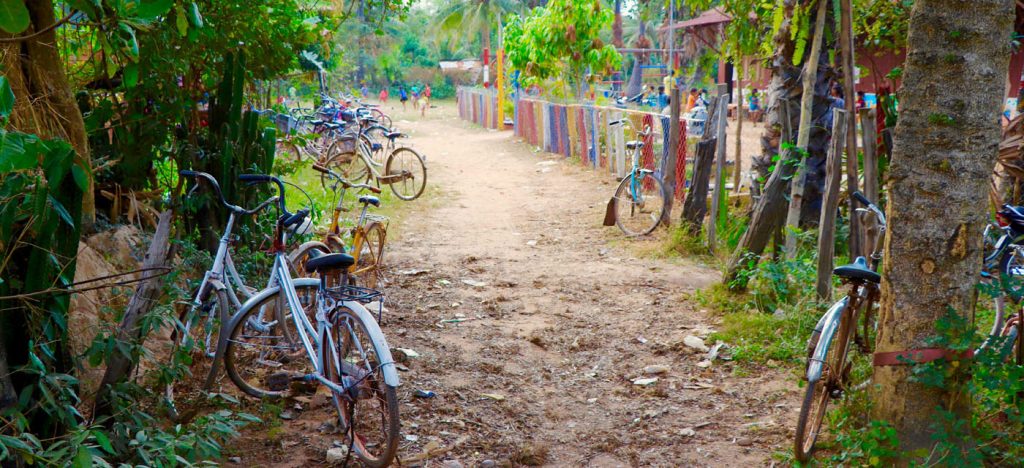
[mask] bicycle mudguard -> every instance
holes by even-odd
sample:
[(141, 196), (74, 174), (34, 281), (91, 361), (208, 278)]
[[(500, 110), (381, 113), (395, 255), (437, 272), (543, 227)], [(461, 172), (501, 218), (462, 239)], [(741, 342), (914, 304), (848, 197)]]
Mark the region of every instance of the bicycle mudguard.
[(375, 318), (361, 303), (353, 301), (347, 301), (342, 304), (356, 314), (366, 327), (366, 331), (372, 341), (378, 345), (378, 357), (381, 362), (380, 367), (384, 377), (384, 381), (387, 386), (398, 387), (400, 382), (395, 363), (390, 351), (390, 348)]
[(824, 325), (821, 330), (816, 347), (808, 363), (806, 376), (809, 383), (812, 384), (816, 382), (821, 378), (824, 362), (827, 356), (832, 339), (839, 325), (842, 311), (844, 311), (849, 301), (849, 295), (833, 304), (822, 317), (819, 323)]
[(606, 211), (603, 223), (603, 226), (613, 226), (616, 224), (615, 201), (614, 197), (609, 200), (606, 209)]

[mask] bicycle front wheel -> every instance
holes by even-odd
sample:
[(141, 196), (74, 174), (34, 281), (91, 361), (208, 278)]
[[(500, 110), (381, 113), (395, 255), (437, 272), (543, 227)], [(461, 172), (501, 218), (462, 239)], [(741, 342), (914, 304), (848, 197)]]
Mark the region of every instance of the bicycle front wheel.
[(665, 208), (664, 189), (661, 180), (649, 173), (643, 172), (634, 172), (623, 179), (617, 188), (614, 197), (614, 210), (616, 218), (616, 224), (624, 234), (630, 237), (640, 236), (649, 234), (660, 224)]
[(394, 150), (388, 157), (385, 172), (386, 176), (401, 176), (401, 180), (388, 183), (396, 196), (403, 200), (409, 201), (417, 198), (424, 192), (427, 175), (427, 170), (422, 157), (413, 148), (401, 147)]
[(358, 259), (353, 272), (359, 285), (376, 290), (383, 276), (382, 267), (383, 250), (385, 246), (386, 234), (384, 226), (380, 222), (372, 221), (364, 229), (364, 234), (360, 239), (359, 245), (353, 245), (353, 252), (358, 252)]
[(325, 355), (325, 377), (337, 384), (351, 390), (343, 394), (331, 392), (338, 423), (345, 444), (351, 444), (355, 454), (366, 467), (387, 467), (393, 460), (398, 447), (399, 426), (397, 389), (384, 380), (383, 365), (394, 365), (390, 352), (377, 323), (365, 311), (361, 314), (343, 305), (332, 312), (331, 321), (331, 336), (328, 341), (332, 348)]
[(828, 342), (818, 341), (817, 346), (827, 346), (828, 351), (823, 364), (821, 377), (815, 382), (808, 382), (804, 398), (798, 418), (794, 448), (794, 452), (796, 459), (803, 463), (811, 459), (826, 411), (828, 403), (834, 392), (840, 389), (843, 376), (846, 371), (846, 353), (849, 331), (844, 329), (848, 325), (844, 321)]
[[(234, 326), (229, 335), (224, 358), (225, 369), (234, 384), (246, 394), (260, 398), (276, 398), (287, 395), (294, 381), (315, 371), (313, 361), (308, 357), (296, 326), (296, 317), (284, 294), (278, 287), (256, 296), (258, 302), (240, 312), (241, 316), (234, 318)], [(315, 317), (318, 285), (310, 280), (295, 285), (297, 295), (303, 310), (299, 311), (309, 317)], [(315, 332), (307, 330), (310, 340), (317, 340)]]

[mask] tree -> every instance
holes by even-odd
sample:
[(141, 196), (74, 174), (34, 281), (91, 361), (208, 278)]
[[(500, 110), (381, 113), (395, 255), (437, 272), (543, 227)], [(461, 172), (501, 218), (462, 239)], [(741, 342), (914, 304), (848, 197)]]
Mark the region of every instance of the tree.
[[(950, 311), (970, 319), (972, 295), (979, 272), (980, 236), (987, 214), (983, 209), (1000, 138), (999, 118), (1010, 51), (1014, 1), (1006, 0), (982, 0), (964, 3), (935, 0), (915, 0), (910, 17), (907, 56), (900, 98), (900, 117), (895, 130), (893, 155), (890, 170), (888, 217), (889, 229), (885, 243), (881, 309), (876, 354), (928, 348), (937, 324)], [(934, 435), (940, 411), (962, 416), (971, 411), (968, 396), (939, 389), (911, 379), (911, 367), (906, 365), (875, 366), (873, 381), (877, 387), (873, 416), (893, 424), (905, 454), (918, 449), (927, 454), (935, 444)]]
[(512, 0), (452, 0), (440, 8), (437, 16), (438, 20), (438, 26), (442, 32), (450, 36), (468, 37), (479, 33), (482, 48), (490, 50), (491, 45), (491, 28), (495, 26), (500, 27), (500, 19), (507, 14), (515, 12), (521, 12), (523, 4)]
[(560, 75), (572, 82), (574, 92), (577, 97), (581, 96), (584, 74), (589, 69), (591, 73), (604, 73), (620, 66), (621, 57), (614, 47), (604, 44), (599, 37), (600, 32), (612, 23), (612, 15), (607, 9), (603, 9), (597, 1), (591, 4), (566, 0), (552, 0), (546, 7), (536, 9), (525, 19), (514, 17), (505, 27), (505, 46), (511, 66), (522, 71), (528, 81), (543, 79)]

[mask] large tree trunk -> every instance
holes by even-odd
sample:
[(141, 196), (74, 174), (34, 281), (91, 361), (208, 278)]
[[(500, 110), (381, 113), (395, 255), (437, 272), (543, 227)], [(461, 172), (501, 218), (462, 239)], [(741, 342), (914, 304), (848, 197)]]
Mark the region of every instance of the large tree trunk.
[(483, 21), (481, 27), (481, 40), (482, 48), (490, 53), (491, 42), (490, 19), (486, 14), (490, 0), (481, 0), (481, 5), (484, 15)]
[[(65, 74), (64, 66), (56, 44), (56, 30), (49, 30), (30, 39), (22, 41), (0, 43), (0, 69), (9, 80), (16, 99), (14, 111), (10, 118), (11, 128), (26, 133), (36, 134), (46, 139), (59, 138), (69, 142), (76, 151), (78, 164), (84, 168), (91, 168), (90, 152), (84, 122)], [(56, 21), (53, 2), (49, 0), (24, 0), (30, 12), (31, 24), (27, 30), (15, 36), (28, 36), (52, 26)], [(90, 231), (95, 221), (95, 202), (93, 180), (89, 177), (88, 186), (83, 199), (83, 228)], [(9, 38), (13, 36), (0, 31), (0, 37)]]
[(615, 0), (614, 9), (613, 38), (613, 45), (618, 48), (622, 48), (624, 46), (623, 37), (622, 14), (622, 0)]
[[(936, 323), (950, 310), (962, 315), (971, 314), (971, 299), (980, 269), (981, 230), (986, 222), (985, 200), (1000, 138), (999, 114), (1010, 52), (1014, 2), (1007, 0), (981, 0), (970, 2), (917, 0), (911, 10), (906, 64), (900, 99), (901, 114), (895, 130), (893, 156), (890, 168), (888, 216), (889, 231), (886, 239), (877, 353), (884, 353), (929, 348), (928, 340), (936, 335)], [(939, 408), (963, 415), (970, 414), (968, 395), (952, 393), (910, 381), (912, 368), (906, 365), (876, 366), (873, 378), (876, 389), (873, 417), (891, 422), (905, 454), (920, 449), (926, 454), (935, 443), (933, 426)]]

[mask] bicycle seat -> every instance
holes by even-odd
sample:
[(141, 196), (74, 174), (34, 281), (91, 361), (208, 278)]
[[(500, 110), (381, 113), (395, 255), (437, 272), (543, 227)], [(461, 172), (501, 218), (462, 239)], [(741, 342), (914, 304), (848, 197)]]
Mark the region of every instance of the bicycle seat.
[(364, 204), (371, 204), (376, 207), (380, 207), (380, 201), (377, 197), (365, 195), (359, 197), (358, 202)]
[(394, 132), (389, 132), (385, 134), (385, 137), (393, 141), (398, 138), (402, 137), (403, 135), (402, 133), (397, 131), (392, 131)]
[(639, 140), (632, 140), (634, 141), (630, 141), (626, 142), (626, 148), (629, 150), (634, 150), (639, 148), (643, 148), (644, 144), (644, 142)]
[(353, 265), (355, 262), (354, 258), (350, 255), (342, 253), (334, 253), (332, 254), (326, 254), (318, 256), (307, 261), (304, 266), (307, 272), (314, 272), (322, 274), (333, 270), (346, 269)]
[(880, 274), (868, 268), (866, 260), (863, 256), (859, 256), (850, 264), (838, 267), (833, 270), (833, 274), (844, 279), (865, 281), (877, 284), (880, 283), (881, 278)]
[(343, 127), (343, 123), (331, 122), (325, 122), (323, 125), (329, 129), (337, 129)]

